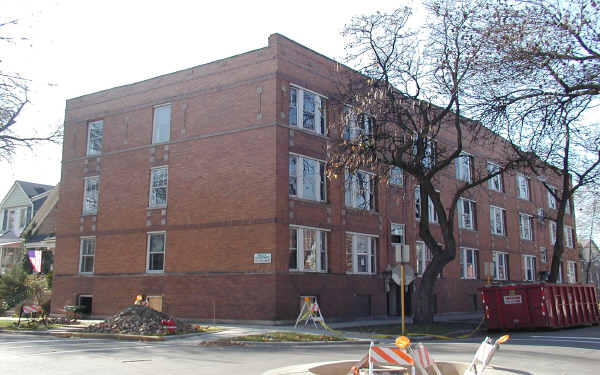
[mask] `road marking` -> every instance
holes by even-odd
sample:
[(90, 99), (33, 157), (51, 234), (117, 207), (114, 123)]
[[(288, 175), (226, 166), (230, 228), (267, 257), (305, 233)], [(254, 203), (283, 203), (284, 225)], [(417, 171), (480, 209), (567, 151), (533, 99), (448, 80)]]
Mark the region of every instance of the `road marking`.
[(53, 339), (49, 340), (26, 340), (4, 341), (0, 342), (0, 345), (4, 345), (22, 343), (26, 344), (35, 343), (63, 343), (67, 342), (68, 343), (78, 343), (84, 341), (90, 341), (99, 340), (97, 339), (81, 339), (77, 340), (69, 339)]
[(537, 338), (550, 338), (565, 339), (569, 339), (588, 340), (600, 340), (600, 337), (576, 337), (558, 336), (530, 336), (528, 337)]
[(541, 341), (559, 342), (568, 343), (580, 343), (591, 344), (600, 345), (600, 342), (589, 341), (585, 341), (570, 339), (550, 339), (546, 340), (540, 339), (529, 339), (515, 338), (511, 338), (511, 341), (530, 341), (528, 342)]
[(27, 355), (37, 355), (58, 354), (69, 353), (82, 352), (101, 351), (114, 350), (118, 350), (134, 348), (148, 348), (153, 346), (151, 345), (146, 345), (142, 346), (123, 346), (112, 348), (92, 348), (86, 349), (70, 350), (58, 351), (54, 351), (35, 353), (30, 353)]

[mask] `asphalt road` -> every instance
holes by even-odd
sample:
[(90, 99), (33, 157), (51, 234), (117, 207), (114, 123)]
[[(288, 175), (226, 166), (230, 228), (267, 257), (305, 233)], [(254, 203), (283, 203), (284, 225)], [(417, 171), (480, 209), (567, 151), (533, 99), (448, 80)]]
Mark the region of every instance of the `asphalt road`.
[[(48, 336), (0, 333), (0, 374), (108, 374), (112, 375), (129, 374), (259, 374), (272, 369), (296, 364), (358, 359), (366, 353), (367, 346), (346, 346), (338, 345), (316, 346), (234, 346), (222, 347), (200, 346), (198, 338), (192, 338), (150, 343), (94, 339), (65, 339)], [(526, 332), (512, 334), (511, 339), (493, 359), (493, 365), (518, 370), (515, 374), (559, 374), (600, 375), (600, 326), (593, 327), (546, 332)], [(429, 341), (425, 344), (436, 360), (459, 361), (469, 362), (482, 338), (468, 340), (446, 341)]]

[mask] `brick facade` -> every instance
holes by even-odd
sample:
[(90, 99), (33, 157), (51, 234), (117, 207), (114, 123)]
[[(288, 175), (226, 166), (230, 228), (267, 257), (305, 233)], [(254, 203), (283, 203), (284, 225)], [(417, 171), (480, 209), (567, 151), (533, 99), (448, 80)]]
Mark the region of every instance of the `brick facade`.
[[(396, 286), (387, 294), (385, 268), (396, 265), (390, 240), (390, 223), (404, 224), (406, 244), (410, 246), (413, 269), (417, 224), (414, 213), (414, 182), (405, 176), (403, 186), (378, 185), (375, 210), (362, 210), (345, 207), (343, 177), (326, 182), (326, 198), (323, 202), (292, 197), (288, 195), (289, 153), (324, 161), (328, 137), (288, 125), (290, 83), (325, 96), (335, 93), (335, 62), (275, 33), (270, 37), (268, 47), (190, 69), (68, 100), (66, 110), (60, 202), (57, 215), (57, 245), (52, 310), (59, 313), (65, 305), (77, 304), (79, 295), (92, 296), (92, 315), (109, 315), (131, 303), (137, 293), (162, 297), (162, 310), (179, 317), (260, 320), (292, 320), (298, 313), (300, 296), (317, 295), (325, 318), (396, 314)], [(519, 241), (518, 211), (536, 215), (536, 208), (548, 208), (542, 183), (530, 177), (531, 200), (517, 200), (514, 174), (503, 177), (504, 192), (492, 192), (485, 185), (468, 194), (476, 203), (476, 230), (457, 230), (458, 244), (478, 249), (480, 268), (491, 259), (491, 249), (509, 253), (510, 280), (523, 280), (521, 253), (535, 255), (539, 272), (550, 267), (551, 252), (547, 224), (533, 220), (534, 241)], [(289, 270), (290, 225), (322, 229), (326, 238), (327, 272), (294, 272)], [(475, 289), (485, 284), (481, 274), (476, 280), (460, 280), (458, 259), (446, 267), (436, 290), (438, 312), (471, 311), (479, 307)], [(375, 275), (347, 274), (346, 245), (347, 232), (376, 235)], [(151, 168), (168, 166), (167, 207), (149, 208)], [(148, 232), (165, 232), (164, 272), (147, 273)], [(153, 107), (167, 103), (171, 104), (169, 142), (152, 144)], [(82, 215), (85, 177), (99, 176), (97, 214)], [(82, 236), (96, 238), (92, 273), (80, 273), (80, 245)], [(86, 156), (89, 121), (103, 120), (101, 154)], [(490, 235), (489, 203), (505, 208), (507, 236)], [(489, 147), (475, 146), (468, 149), (476, 162), (502, 159), (502, 155), (491, 152)], [(271, 263), (254, 264), (255, 253), (271, 253)], [(440, 185), (457, 184), (452, 166)], [(540, 245), (548, 249), (546, 265), (539, 261)], [(567, 250), (568, 259), (576, 259), (576, 250)], [(566, 216), (566, 224), (574, 227), (574, 217)]]

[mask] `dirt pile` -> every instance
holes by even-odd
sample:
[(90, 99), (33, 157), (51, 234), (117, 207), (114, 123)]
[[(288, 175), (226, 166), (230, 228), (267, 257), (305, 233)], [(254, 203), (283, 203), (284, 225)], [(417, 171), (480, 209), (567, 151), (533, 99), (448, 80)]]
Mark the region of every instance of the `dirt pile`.
[(145, 306), (133, 305), (124, 309), (103, 322), (89, 326), (86, 330), (87, 332), (102, 333), (127, 334), (150, 335), (181, 334), (195, 331), (191, 325), (176, 319), (168, 315)]

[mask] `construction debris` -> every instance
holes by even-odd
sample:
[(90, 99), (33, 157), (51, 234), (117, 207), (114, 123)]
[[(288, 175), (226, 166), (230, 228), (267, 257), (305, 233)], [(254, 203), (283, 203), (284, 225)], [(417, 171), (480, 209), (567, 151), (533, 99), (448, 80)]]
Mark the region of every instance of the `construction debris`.
[(124, 309), (103, 322), (88, 326), (86, 332), (102, 333), (125, 334), (151, 335), (180, 334), (194, 332), (194, 328), (189, 324), (163, 313), (142, 305), (133, 305)]

